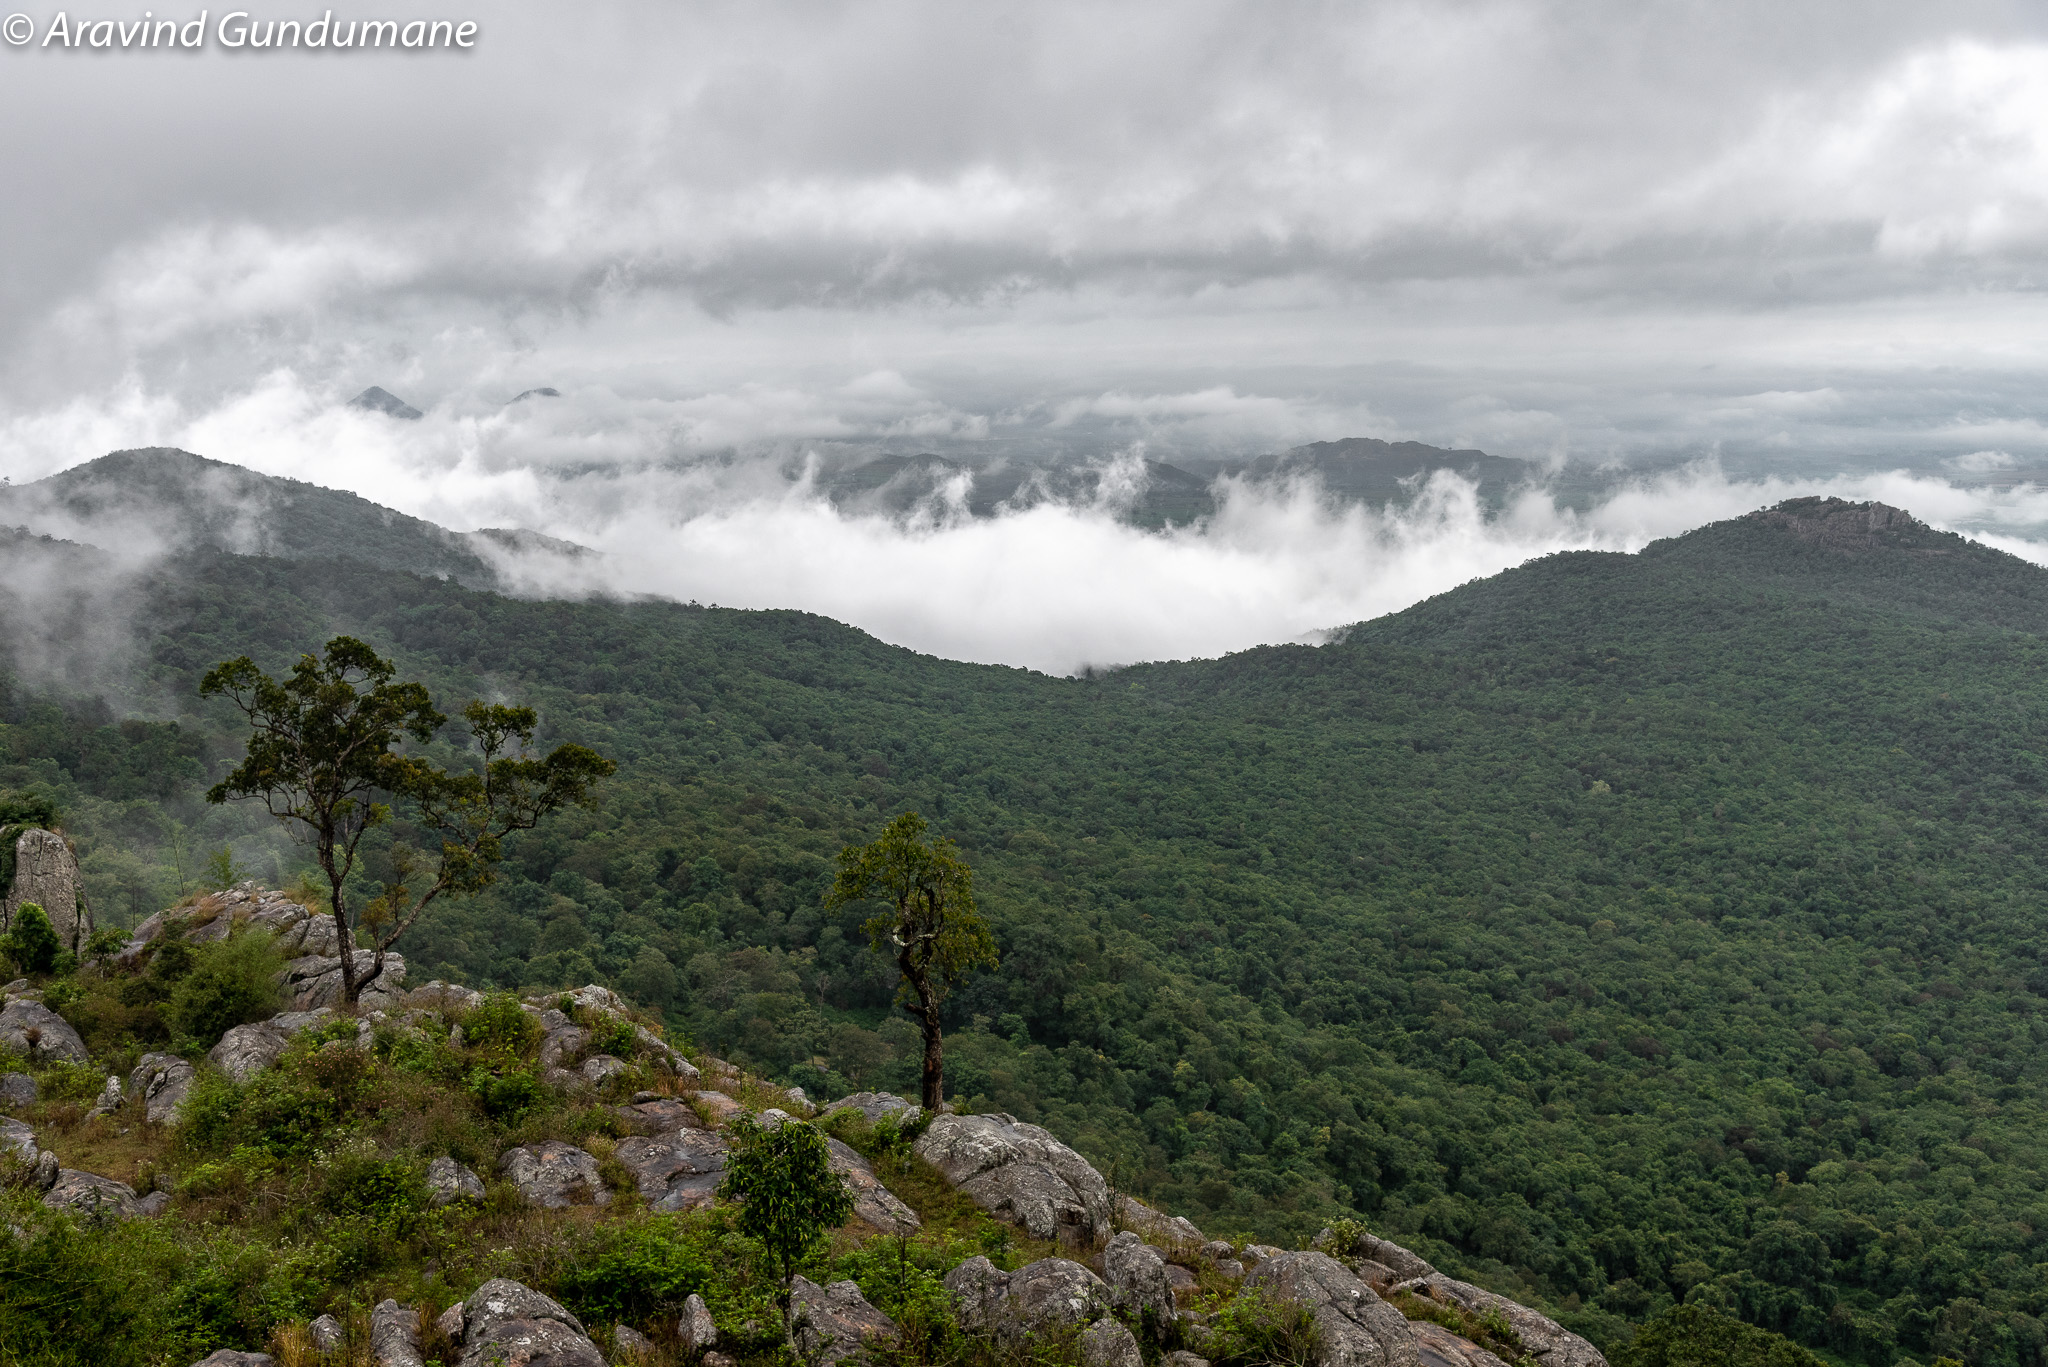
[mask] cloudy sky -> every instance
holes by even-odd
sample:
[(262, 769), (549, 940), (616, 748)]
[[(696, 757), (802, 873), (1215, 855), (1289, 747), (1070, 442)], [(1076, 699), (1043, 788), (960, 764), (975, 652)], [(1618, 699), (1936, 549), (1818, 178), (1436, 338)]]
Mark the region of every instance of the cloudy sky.
[[(41, 46), (55, 4), (21, 0), (37, 39), (0, 52), (0, 473), (27, 480), (115, 448), (158, 443), (353, 490), (456, 527), (519, 522), (604, 546), (636, 586), (728, 603), (816, 607), (928, 649), (1049, 666), (1294, 639), (1560, 544), (1630, 544), (1792, 488), (1909, 494), (1926, 516), (2030, 543), (2045, 515), (2028, 484), (1951, 497), (1952, 486), (2045, 465), (2043, 284), (2048, 244), (2048, 13), (2038, 6), (1947, 4), (999, 4), (490, 3), (468, 53), (99, 51)], [(1084, 508), (994, 527), (873, 525), (832, 513), (764, 473), (881, 450), (942, 450), (986, 459), (1197, 459), (1351, 435), (1410, 438), (1542, 460), (1659, 470), (1591, 514), (1545, 504), (1489, 521), (1448, 494), (1427, 513), (1379, 521), (1252, 490), (1198, 535), (1147, 539)], [(428, 411), (403, 426), (337, 408), (374, 383)], [(980, 587), (919, 606), (934, 572)], [(1323, 519), (1318, 557), (1300, 557), (1301, 518)], [(1106, 577), (1130, 591), (1114, 613), (1091, 605)], [(415, 17), (392, 4), (336, 17)], [(256, 19), (318, 18), (281, 3)], [(543, 384), (560, 400), (505, 402)]]

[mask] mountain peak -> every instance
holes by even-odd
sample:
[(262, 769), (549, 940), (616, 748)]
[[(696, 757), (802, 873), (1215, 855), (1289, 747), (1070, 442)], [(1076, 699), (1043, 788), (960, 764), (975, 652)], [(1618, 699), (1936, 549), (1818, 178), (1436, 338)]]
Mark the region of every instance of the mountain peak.
[(423, 416), (422, 412), (380, 387), (372, 386), (349, 401), (348, 407), (381, 413), (388, 416), (405, 420), (420, 420)]
[(1746, 515), (1746, 520), (1783, 529), (1799, 539), (1822, 548), (1847, 554), (1880, 549), (1910, 550), (1925, 554), (1946, 554), (1950, 548), (1935, 543), (1940, 534), (1902, 509), (1876, 502), (1854, 502), (1832, 497), (1811, 496), (1792, 499)]

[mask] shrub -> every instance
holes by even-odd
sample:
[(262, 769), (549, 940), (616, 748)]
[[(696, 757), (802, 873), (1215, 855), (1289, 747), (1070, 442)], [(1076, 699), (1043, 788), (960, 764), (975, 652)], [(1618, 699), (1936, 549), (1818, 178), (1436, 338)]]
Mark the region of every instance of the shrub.
[(512, 1058), (524, 1057), (537, 1047), (541, 1033), (538, 1021), (522, 1008), (515, 994), (504, 992), (491, 995), (469, 1012), (462, 1022), (466, 1046)]
[(634, 1057), (639, 1045), (638, 1035), (631, 1021), (612, 1015), (601, 1015), (591, 1026), (591, 1052), (610, 1055), (629, 1060)]
[(0, 1239), (0, 1361), (93, 1367), (141, 1366), (150, 1351), (162, 1346), (151, 1322), (153, 1283), (131, 1252), (132, 1230), (97, 1230), (54, 1217), (37, 1216), (19, 1238)]
[(37, 903), (24, 903), (17, 909), (10, 932), (0, 939), (8, 956), (23, 972), (40, 975), (49, 973), (54, 966), (62, 945), (44, 909)]
[(209, 1048), (233, 1027), (270, 1017), (282, 1005), (276, 979), (284, 964), (268, 934), (246, 933), (221, 942), (191, 948), (190, 968), (178, 978), (169, 1002), (168, 1020), (176, 1034)]
[(660, 1214), (598, 1226), (568, 1262), (557, 1289), (564, 1302), (585, 1320), (636, 1323), (675, 1313), (690, 1293), (703, 1293), (724, 1278), (730, 1262), (729, 1252), (720, 1246), (722, 1221)]
[(1321, 1337), (1310, 1308), (1296, 1302), (1276, 1299), (1254, 1290), (1243, 1292), (1222, 1306), (1214, 1318), (1202, 1353), (1219, 1367), (1306, 1367), (1318, 1357)]
[(748, 1114), (735, 1117), (729, 1131), (731, 1149), (718, 1193), (723, 1199), (743, 1201), (737, 1216), (738, 1229), (761, 1243), (775, 1266), (785, 1307), (797, 1267), (821, 1242), (825, 1232), (844, 1223), (853, 1214), (853, 1198), (830, 1167), (828, 1142), (822, 1130), (805, 1122), (789, 1119), (770, 1129)]
[(506, 1065), (497, 1067), (481, 1066), (471, 1070), (465, 1087), (487, 1115), (503, 1124), (514, 1123), (528, 1115), (547, 1108), (553, 1100), (552, 1092), (529, 1067)]
[(1611, 1355), (1616, 1367), (1823, 1367), (1823, 1358), (1777, 1334), (1720, 1313), (1703, 1304), (1678, 1305), (1642, 1325), (1631, 1344)]

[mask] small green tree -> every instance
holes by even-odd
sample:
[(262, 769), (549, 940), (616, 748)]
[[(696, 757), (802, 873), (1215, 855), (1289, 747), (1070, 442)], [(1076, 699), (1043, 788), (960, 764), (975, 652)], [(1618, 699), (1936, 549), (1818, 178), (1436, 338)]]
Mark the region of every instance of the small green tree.
[(247, 876), (246, 870), (235, 862), (231, 846), (224, 845), (209, 855), (206, 865), (205, 884), (209, 890), (219, 892), (233, 887)]
[(718, 1192), (721, 1198), (741, 1202), (737, 1221), (742, 1232), (760, 1242), (772, 1261), (780, 1284), (778, 1303), (783, 1311), (786, 1332), (791, 1328), (790, 1296), (797, 1269), (826, 1233), (850, 1220), (855, 1205), (851, 1194), (830, 1167), (830, 1152), (825, 1134), (806, 1122), (789, 1119), (771, 1128), (750, 1115), (740, 1115), (727, 1128), (730, 1151)]
[[(505, 835), (532, 827), (560, 806), (589, 803), (596, 783), (616, 770), (615, 763), (578, 744), (560, 744), (543, 759), (527, 755), (539, 721), (533, 709), (472, 701), (463, 712), (480, 760), (473, 770), (452, 771), (395, 749), (407, 739), (424, 746), (446, 722), (422, 683), (394, 681), (395, 667), (354, 637), (330, 639), (322, 656), (303, 655), (284, 681), (273, 680), (245, 656), (216, 665), (200, 682), (201, 696), (225, 696), (247, 717), (251, 730), (244, 761), (206, 793), (211, 803), (261, 796), (273, 815), (311, 845), (325, 879), (340, 945), (344, 1001), (351, 1003), (383, 972), (386, 952), (440, 896), (476, 892), (494, 881)], [(415, 823), (440, 845), (435, 855), (394, 847), (396, 878), (362, 908), (352, 908), (344, 891), (365, 833), (391, 820), (389, 797), (405, 803)], [(357, 928), (369, 932), (371, 962), (361, 970), (355, 948)]]
[(25, 902), (16, 910), (11, 930), (3, 939), (6, 953), (24, 973), (42, 974), (50, 972), (54, 966), (62, 945), (43, 907), (33, 902)]
[(890, 908), (864, 922), (862, 929), (877, 950), (894, 952), (903, 979), (898, 992), (904, 1009), (920, 1023), (924, 1045), (921, 1104), (936, 1113), (943, 1102), (943, 1055), (939, 1005), (954, 981), (973, 966), (995, 967), (998, 955), (988, 929), (975, 908), (970, 871), (951, 838), (927, 838), (928, 823), (915, 812), (904, 812), (871, 844), (845, 847), (838, 855), (838, 873), (825, 901), (829, 909), (864, 900), (884, 901)]

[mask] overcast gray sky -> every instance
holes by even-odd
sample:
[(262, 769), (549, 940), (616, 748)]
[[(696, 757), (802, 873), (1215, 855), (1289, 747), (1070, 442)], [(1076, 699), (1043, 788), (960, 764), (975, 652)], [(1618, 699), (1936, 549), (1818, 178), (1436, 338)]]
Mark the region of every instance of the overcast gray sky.
[[(1718, 454), (1748, 475), (2042, 462), (2048, 212), (2048, 13), (2039, 6), (1852, 3), (998, 4), (534, 3), (498, 0), (473, 12), (480, 38), (469, 53), (66, 51), (38, 45), (56, 3), (21, 0), (39, 41), (0, 51), (0, 470), (20, 481), (116, 447), (158, 442), (339, 485), (459, 526), (516, 519), (599, 541), (644, 494), (633, 473), (718, 450), (833, 453), (844, 442), (1109, 458), (1138, 442), (1165, 459), (1367, 434), (1590, 462)], [(401, 433), (334, 410), (373, 382), (429, 411)], [(336, 17), (414, 17), (384, 0)], [(564, 398), (502, 407), (537, 384)], [(258, 20), (318, 16), (280, 3)]]

